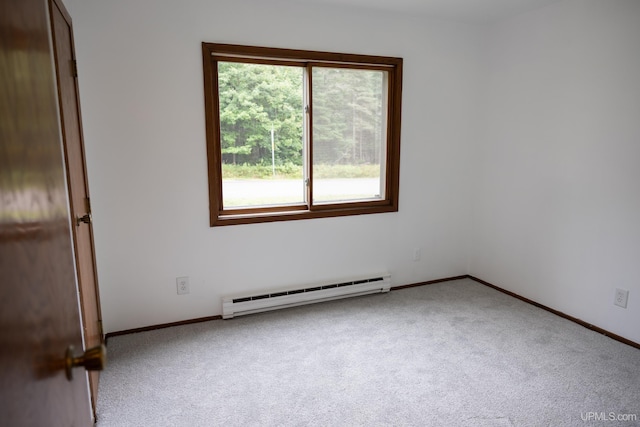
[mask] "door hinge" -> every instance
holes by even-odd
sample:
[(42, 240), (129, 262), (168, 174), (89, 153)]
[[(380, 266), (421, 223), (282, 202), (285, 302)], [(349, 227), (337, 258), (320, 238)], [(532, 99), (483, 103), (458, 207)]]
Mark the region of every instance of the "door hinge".
[(102, 342), (104, 342), (104, 336), (102, 320), (98, 320), (98, 325), (100, 340)]
[(78, 77), (78, 73), (77, 62), (74, 58), (74, 60), (71, 60), (71, 65), (72, 75), (75, 79), (76, 78)]

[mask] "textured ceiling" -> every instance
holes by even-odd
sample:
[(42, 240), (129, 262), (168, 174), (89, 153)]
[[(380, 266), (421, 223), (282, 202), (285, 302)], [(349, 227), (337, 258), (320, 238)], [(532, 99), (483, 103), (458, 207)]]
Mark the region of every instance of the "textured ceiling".
[(395, 12), (437, 17), (466, 22), (481, 23), (492, 22), (561, 1), (562, 0), (295, 0), (302, 3), (325, 3)]

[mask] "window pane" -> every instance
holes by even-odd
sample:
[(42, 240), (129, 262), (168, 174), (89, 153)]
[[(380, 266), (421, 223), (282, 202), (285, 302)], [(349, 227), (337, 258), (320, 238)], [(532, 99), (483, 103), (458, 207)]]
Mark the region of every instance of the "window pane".
[(371, 199), (385, 199), (385, 177), (387, 125), (387, 72), (374, 70), (314, 67), (312, 71), (312, 91), (313, 203), (325, 203)]
[(219, 113), (222, 166), (223, 208), (249, 207), (305, 203), (305, 189), (303, 183), (303, 68), (295, 67), (227, 62), (218, 62)]

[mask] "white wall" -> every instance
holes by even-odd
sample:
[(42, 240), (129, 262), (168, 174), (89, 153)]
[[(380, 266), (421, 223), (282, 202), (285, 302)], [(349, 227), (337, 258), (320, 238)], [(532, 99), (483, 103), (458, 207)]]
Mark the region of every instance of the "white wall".
[[(385, 270), (391, 272), (394, 286), (467, 273), (470, 222), (469, 201), (472, 157), (468, 147), (476, 141), (480, 71), (478, 29), (468, 25), (428, 21), (380, 13), (330, 7), (301, 6), (280, 1), (196, 0), (172, 1), (134, 0), (67, 0), (74, 23), (87, 160), (95, 222), (94, 227), (104, 327), (107, 332), (221, 314), (221, 297), (229, 293), (311, 282)], [(400, 196), (399, 213), (213, 228), (208, 226), (208, 209), (201, 41), (397, 56), (405, 59)], [(191, 277), (191, 295), (176, 296), (175, 277)], [(422, 261), (412, 262), (414, 247), (422, 247)]]
[[(296, 284), (382, 270), (390, 270), (397, 285), (468, 273), (640, 343), (640, 166), (640, 55), (640, 2), (632, 0), (567, 0), (484, 28), (446, 22), (347, 9), (254, 0), (124, 1), (66, 0), (74, 20), (88, 167), (93, 202), (101, 298), (106, 332), (220, 314), (220, 297), (228, 293)], [(400, 201), (399, 213), (241, 226), (209, 228), (200, 42), (204, 41), (400, 56), (405, 58)], [(175, 276), (190, 275), (192, 291), (188, 296), (176, 296)], [(627, 310), (612, 306), (615, 287), (631, 291)], [(411, 261), (414, 247), (423, 247), (422, 262)]]
[[(473, 247), (471, 253), (470, 274), (640, 343), (640, 2), (635, 0), (568, 0), (490, 27), (488, 41), (485, 122), (474, 195)], [(631, 291), (627, 310), (612, 305), (616, 286)]]

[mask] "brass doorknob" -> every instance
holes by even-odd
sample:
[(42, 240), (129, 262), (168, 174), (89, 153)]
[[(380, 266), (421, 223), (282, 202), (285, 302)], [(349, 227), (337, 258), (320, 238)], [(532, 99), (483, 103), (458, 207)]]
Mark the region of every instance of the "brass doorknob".
[(81, 355), (77, 357), (74, 356), (74, 346), (69, 346), (66, 352), (65, 361), (65, 365), (67, 379), (71, 381), (73, 377), (72, 372), (72, 368), (77, 367), (84, 366), (87, 371), (98, 371), (103, 370), (106, 363), (106, 348), (102, 343), (100, 345), (87, 350)]
[(81, 217), (76, 217), (76, 225), (79, 226), (81, 222), (84, 223), (89, 224), (92, 222), (92, 218), (91, 213), (88, 213)]

